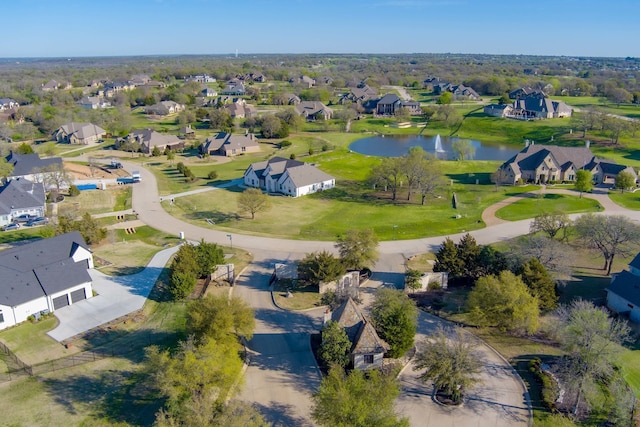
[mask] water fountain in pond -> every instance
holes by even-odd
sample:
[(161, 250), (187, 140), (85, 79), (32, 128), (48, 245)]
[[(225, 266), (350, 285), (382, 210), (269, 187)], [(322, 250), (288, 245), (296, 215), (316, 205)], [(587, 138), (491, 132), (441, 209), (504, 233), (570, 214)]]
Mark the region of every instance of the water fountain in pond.
[(442, 154), (446, 153), (446, 151), (443, 147), (441, 139), (440, 134), (437, 134), (435, 138), (435, 154), (437, 158), (438, 156), (438, 154)]
[(443, 148), (440, 134), (437, 134), (435, 138), (435, 152), (438, 153), (444, 153), (447, 151), (443, 149)]

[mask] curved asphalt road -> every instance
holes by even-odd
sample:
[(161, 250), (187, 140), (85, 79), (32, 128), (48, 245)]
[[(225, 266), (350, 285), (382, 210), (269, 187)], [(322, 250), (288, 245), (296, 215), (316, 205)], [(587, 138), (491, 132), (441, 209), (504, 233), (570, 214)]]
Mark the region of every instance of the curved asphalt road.
[[(302, 313), (285, 311), (275, 308), (271, 300), (268, 283), (275, 262), (298, 259), (308, 252), (326, 250), (334, 252), (333, 242), (301, 241), (251, 236), (232, 233), (233, 245), (251, 251), (255, 259), (239, 279), (235, 292), (255, 308), (257, 323), (256, 333), (249, 343), (250, 364), (247, 371), (246, 384), (240, 398), (255, 403), (268, 420), (279, 426), (298, 426), (313, 425), (309, 417), (310, 395), (317, 387), (320, 377), (309, 349), (308, 335), (320, 330), (322, 315), (321, 309)], [(397, 409), (411, 420), (412, 425), (429, 426), (452, 425), (528, 426), (528, 414), (523, 396), (526, 391), (508, 364), (483, 346), (483, 360), (487, 361), (484, 376), (487, 381), (464, 409), (453, 414), (435, 405), (430, 398), (430, 388), (415, 380), (416, 374), (408, 367), (401, 376), (403, 392), (396, 404)], [(171, 234), (184, 232), (186, 239), (198, 241), (202, 239), (225, 246), (229, 244), (228, 232), (204, 228), (184, 222), (169, 215), (161, 206), (155, 176), (146, 169), (124, 161), (125, 170), (141, 170), (142, 182), (133, 185), (133, 209), (144, 223)], [(381, 256), (374, 269), (373, 283), (398, 286), (403, 283), (405, 259), (413, 255), (437, 249), (443, 241), (443, 236), (423, 239), (382, 242), (379, 247)], [(509, 239), (528, 233), (530, 220), (502, 223), (471, 232), (480, 245)], [(422, 315), (419, 328), (422, 335), (426, 337), (431, 327), (438, 321)], [(624, 214), (637, 221), (640, 217), (640, 212), (630, 212), (621, 208), (606, 214)], [(464, 233), (449, 236), (456, 242)], [(214, 190), (209, 193), (214, 199), (218, 193)]]

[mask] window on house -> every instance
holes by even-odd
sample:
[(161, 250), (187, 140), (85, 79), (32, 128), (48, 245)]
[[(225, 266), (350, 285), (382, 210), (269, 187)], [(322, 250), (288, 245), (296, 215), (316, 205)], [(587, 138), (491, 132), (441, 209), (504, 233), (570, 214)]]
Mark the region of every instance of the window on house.
[(3, 323), (4, 321), (4, 317), (2, 312), (0, 309), (0, 323)]
[(374, 355), (370, 354), (366, 354), (365, 356), (364, 354), (364, 363), (367, 364), (373, 364), (374, 362)]

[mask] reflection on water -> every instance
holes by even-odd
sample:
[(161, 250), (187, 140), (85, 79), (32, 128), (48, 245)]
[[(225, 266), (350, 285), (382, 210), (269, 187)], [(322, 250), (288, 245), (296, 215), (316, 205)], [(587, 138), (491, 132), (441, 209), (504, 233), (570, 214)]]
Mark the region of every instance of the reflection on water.
[[(455, 159), (452, 148), (452, 143), (460, 139), (459, 138), (441, 137), (439, 134), (434, 137), (422, 136), (377, 136), (361, 139), (352, 143), (349, 148), (353, 151), (362, 154), (374, 156), (389, 157), (400, 157), (406, 155), (411, 147), (416, 146), (422, 147), (425, 151), (433, 154), (442, 159)], [(476, 140), (468, 140), (475, 151), (473, 158), (475, 160), (507, 160), (516, 154), (520, 150), (501, 145), (488, 145)]]

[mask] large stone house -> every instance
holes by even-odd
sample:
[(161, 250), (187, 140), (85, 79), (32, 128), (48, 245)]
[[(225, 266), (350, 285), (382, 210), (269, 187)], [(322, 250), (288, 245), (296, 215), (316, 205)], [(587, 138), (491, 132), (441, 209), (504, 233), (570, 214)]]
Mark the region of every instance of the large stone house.
[(497, 183), (511, 185), (521, 182), (530, 182), (543, 184), (551, 182), (570, 182), (575, 181), (577, 171), (581, 169), (586, 170), (592, 173), (594, 182), (598, 184), (613, 184), (617, 175), (623, 171), (630, 172), (637, 180), (637, 174), (633, 168), (616, 164), (612, 162), (597, 158), (591, 151), (588, 144), (582, 147), (564, 147), (529, 143), (526, 147), (513, 157), (502, 164), (498, 169), (495, 175)]
[(268, 160), (251, 164), (244, 173), (244, 184), (248, 186), (262, 189), (270, 193), (277, 193), (295, 197), (301, 196), (332, 188), (335, 186), (335, 178), (310, 164), (290, 159), (286, 159), (279, 157), (275, 157)]
[(94, 268), (92, 254), (79, 232), (75, 231), (47, 239), (43, 239), (28, 243), (0, 252), (0, 330), (26, 321), (31, 316), (37, 317), (45, 313), (49, 313), (93, 296), (92, 280), (88, 270)]
[(421, 115), (421, 110), (419, 102), (411, 101), (404, 101), (395, 94), (387, 94), (377, 101), (375, 111), (376, 115), (394, 115), (402, 108), (406, 108), (411, 115)]
[(502, 105), (491, 104), (484, 107), (485, 114), (498, 117), (512, 118), (525, 120), (559, 118), (571, 117), (573, 112), (572, 108), (562, 101), (554, 101), (547, 97), (540, 91), (536, 91), (528, 94), (519, 96), (512, 104)]
[(391, 348), (386, 342), (379, 337), (375, 329), (371, 323), (363, 314), (350, 296), (345, 302), (334, 311), (325, 313), (324, 321), (325, 325), (330, 320), (338, 323), (345, 331), (352, 345), (350, 351), (350, 360), (354, 369), (365, 370), (382, 366), (384, 354)]
[(607, 294), (606, 300), (606, 304), (609, 309), (618, 314), (629, 318), (629, 320), (640, 325), (640, 252), (629, 264), (629, 270), (624, 270), (613, 275), (610, 285), (606, 290)]
[(82, 123), (70, 122), (59, 127), (52, 135), (54, 140), (61, 143), (81, 144), (88, 145), (86, 144), (96, 143), (106, 135), (106, 131), (100, 127), (91, 123)]
[(236, 156), (242, 154), (258, 152), (262, 149), (261, 148), (257, 139), (254, 134), (248, 133), (243, 135), (235, 134), (231, 134), (224, 132), (221, 132), (209, 138), (200, 147), (201, 154), (214, 155), (219, 155), (229, 157)]
[(168, 115), (177, 113), (185, 110), (185, 105), (169, 100), (170, 101), (163, 101), (146, 107), (145, 110), (147, 114), (158, 115)]
[(302, 101), (294, 105), (294, 107), (297, 113), (302, 116), (308, 121), (323, 120), (329, 120), (333, 115), (333, 110), (322, 103), (318, 101)]
[(139, 151), (146, 154), (151, 154), (156, 146), (163, 153), (167, 148), (171, 150), (180, 150), (184, 148), (184, 141), (173, 135), (162, 134), (150, 129), (132, 131), (132, 132), (126, 137), (116, 141), (116, 148), (122, 148), (124, 144), (130, 143), (135, 144), (139, 144)]

